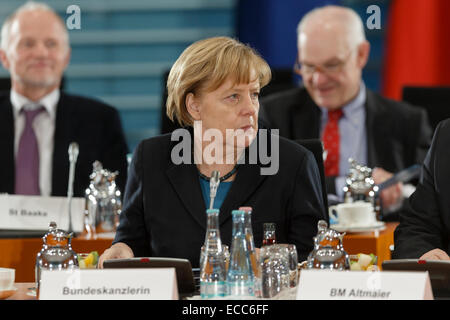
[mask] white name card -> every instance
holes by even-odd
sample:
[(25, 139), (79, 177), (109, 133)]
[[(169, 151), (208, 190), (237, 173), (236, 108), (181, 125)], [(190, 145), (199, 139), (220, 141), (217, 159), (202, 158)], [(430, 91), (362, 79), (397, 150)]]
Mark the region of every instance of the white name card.
[[(58, 228), (67, 230), (69, 223), (69, 206), (68, 199), (64, 197), (25, 196), (21, 195), (11, 195), (5, 194), (0, 196), (0, 229), (17, 230), (47, 230), (51, 221), (55, 221)], [(84, 228), (83, 216), (84, 218), (85, 198), (72, 198), (71, 208), (72, 210), (72, 225), (75, 232), (82, 232)]]
[(39, 299), (42, 300), (173, 300), (178, 299), (178, 293), (175, 268), (152, 268), (150, 269), (95, 269), (91, 270), (83, 269), (77, 269), (70, 271), (63, 270), (59, 271), (50, 271), (46, 270), (42, 272)]
[(389, 272), (385, 271), (377, 272), (355, 271), (306, 270), (302, 270), (297, 292), (297, 299), (300, 300), (404, 300), (414, 300), (433, 299), (428, 272)]

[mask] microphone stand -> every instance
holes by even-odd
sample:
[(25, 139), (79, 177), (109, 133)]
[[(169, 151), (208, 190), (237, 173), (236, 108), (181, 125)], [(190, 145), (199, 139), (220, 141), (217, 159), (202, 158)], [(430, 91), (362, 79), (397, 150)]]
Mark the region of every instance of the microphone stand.
[(73, 233), (72, 220), (72, 214), (71, 207), (73, 195), (73, 188), (74, 178), (75, 168), (79, 151), (79, 147), (77, 143), (76, 142), (72, 142), (69, 146), (68, 152), (70, 165), (69, 172), (68, 189), (67, 193), (68, 201), (69, 225), (68, 230), (69, 233)]

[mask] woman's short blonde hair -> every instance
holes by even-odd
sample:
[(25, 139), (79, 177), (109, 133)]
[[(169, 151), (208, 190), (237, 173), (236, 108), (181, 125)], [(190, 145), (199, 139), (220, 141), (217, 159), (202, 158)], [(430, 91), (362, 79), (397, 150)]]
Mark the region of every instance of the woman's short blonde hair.
[(245, 83), (249, 83), (257, 79), (250, 79), (253, 70), (259, 78), (260, 88), (268, 84), (271, 78), (271, 71), (269, 66), (265, 60), (252, 48), (234, 39), (227, 37), (214, 37), (195, 42), (187, 48), (183, 52), (171, 68), (167, 82), (168, 97), (166, 103), (168, 117), (173, 121), (176, 117), (181, 126), (193, 126), (193, 121), (185, 105), (186, 97), (188, 93), (199, 93), (201, 89), (208, 92), (213, 91), (219, 87), (230, 77), (234, 80), (235, 84)]

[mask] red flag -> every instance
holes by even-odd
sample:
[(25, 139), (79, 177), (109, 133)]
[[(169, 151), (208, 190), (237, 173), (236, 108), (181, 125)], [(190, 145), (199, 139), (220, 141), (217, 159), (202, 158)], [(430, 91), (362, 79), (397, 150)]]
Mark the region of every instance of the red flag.
[(385, 96), (400, 100), (403, 86), (450, 86), (450, 0), (392, 0), (386, 30), (386, 45), (383, 81), (383, 92)]

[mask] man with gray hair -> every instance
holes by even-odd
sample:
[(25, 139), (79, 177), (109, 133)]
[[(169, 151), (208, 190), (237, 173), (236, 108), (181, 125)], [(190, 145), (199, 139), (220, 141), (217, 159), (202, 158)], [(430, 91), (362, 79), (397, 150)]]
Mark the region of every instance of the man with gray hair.
[(71, 53), (68, 34), (63, 21), (50, 7), (42, 3), (26, 2), (4, 21), (1, 32), (0, 59), (5, 69), (9, 70), (11, 81), (11, 92), (0, 93), (0, 126), (1, 130), (0, 147), (3, 153), (0, 163), (0, 193), (53, 196), (67, 196), (69, 168), (68, 148), (73, 141), (79, 144), (79, 155), (75, 170), (74, 189), (74, 196), (83, 196), (88, 185), (93, 162), (98, 159), (106, 169), (119, 171), (118, 185), (123, 190), (125, 185), (127, 170), (126, 155), (128, 151), (117, 110), (99, 101), (64, 93), (60, 89), (63, 73), (69, 63)]
[[(311, 11), (304, 16), (298, 26), (298, 53), (295, 71), (302, 76), (303, 83), (302, 87), (270, 95), (261, 101), (261, 117), (270, 127), (279, 129), (281, 135), (291, 139), (322, 139), (327, 156), (324, 163), (325, 169), (327, 192), (332, 195), (332, 200), (342, 201), (345, 178), (349, 170), (348, 158), (352, 158), (364, 165), (374, 168), (373, 177), (377, 184), (391, 177), (394, 173), (417, 163), (422, 163), (430, 143), (431, 131), (425, 111), (406, 104), (387, 99), (368, 89), (362, 79), (362, 71), (368, 61), (370, 46), (364, 34), (364, 26), (359, 16), (352, 9), (338, 6), (325, 6)], [(406, 189), (400, 182), (382, 192), (381, 197), (385, 211), (397, 209), (402, 202)]]

